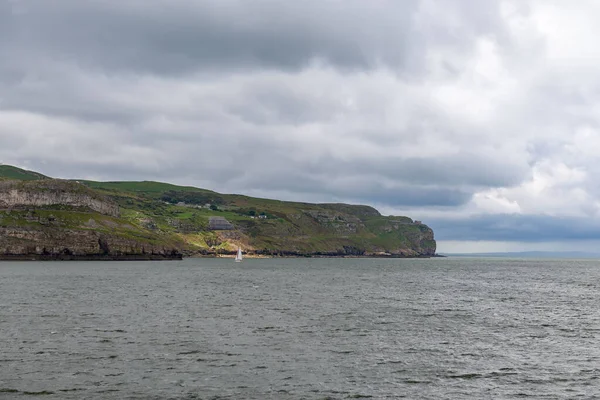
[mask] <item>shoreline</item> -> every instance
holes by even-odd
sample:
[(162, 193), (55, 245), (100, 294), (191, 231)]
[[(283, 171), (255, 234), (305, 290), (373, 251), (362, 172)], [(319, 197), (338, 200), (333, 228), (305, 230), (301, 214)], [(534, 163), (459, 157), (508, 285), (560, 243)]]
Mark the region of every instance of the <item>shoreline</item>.
[[(282, 252), (280, 253), (265, 254), (257, 253), (247, 253), (243, 254), (244, 258), (252, 259), (271, 258), (446, 258), (447, 256), (438, 254), (428, 255), (416, 254), (418, 255), (407, 255), (387, 253), (354, 254), (324, 253), (310, 253), (304, 254), (292, 252)], [(213, 253), (209, 254), (196, 253), (191, 255), (184, 255), (184, 258), (235, 258), (236, 253), (225, 253), (217, 254)]]
[[(57, 255), (26, 254), (20, 255), (11, 254), (11, 255), (4, 254), (0, 256), (0, 262), (5, 261), (180, 261), (184, 259), (204, 258), (215, 259), (213, 258), (230, 259), (235, 259), (235, 254), (208, 255), (198, 254), (188, 256), (184, 256), (180, 254), (174, 255), (145, 255), (141, 254), (137, 255), (65, 255), (61, 254)], [(296, 259), (311, 258), (330, 258), (363, 259), (417, 259), (444, 258), (447, 256), (439, 255), (417, 255), (413, 256), (397, 255), (272, 255), (250, 254), (243, 257), (249, 259), (298, 258)]]
[[(375, 259), (414, 259), (421, 258), (425, 259), (434, 258), (447, 258), (447, 256), (435, 254), (433, 255), (410, 255), (388, 254), (349, 255), (337, 254), (255, 254), (243, 254), (243, 259), (263, 259), (286, 258), (295, 258), (299, 259), (308, 258), (342, 258), (351, 259), (353, 258), (358, 259), (362, 258)], [(202, 254), (184, 255), (183, 259), (194, 258), (209, 258), (235, 259), (236, 253), (230, 254)]]
[(0, 262), (3, 261), (178, 261), (183, 259), (183, 255), (161, 255), (155, 254), (116, 255), (73, 255), (53, 254), (49, 255), (37, 254), (25, 254), (21, 255), (11, 254), (10, 255), (4, 254), (0, 256)]

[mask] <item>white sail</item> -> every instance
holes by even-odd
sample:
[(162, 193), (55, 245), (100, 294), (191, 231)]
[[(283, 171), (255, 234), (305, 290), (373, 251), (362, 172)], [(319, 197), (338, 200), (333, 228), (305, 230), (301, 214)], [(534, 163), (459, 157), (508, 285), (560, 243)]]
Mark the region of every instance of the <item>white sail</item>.
[(238, 248), (238, 250), (235, 260), (237, 262), (241, 262), (242, 260), (242, 253), (241, 248)]

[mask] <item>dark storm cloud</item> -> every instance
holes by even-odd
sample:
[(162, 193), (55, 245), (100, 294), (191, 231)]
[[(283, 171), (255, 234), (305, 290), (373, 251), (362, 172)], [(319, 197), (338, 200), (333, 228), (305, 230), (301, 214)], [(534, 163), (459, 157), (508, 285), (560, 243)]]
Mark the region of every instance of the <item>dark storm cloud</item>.
[[(478, 2), (446, 2), (438, 5), (442, 13), (447, 9), (458, 22), (451, 30), (441, 25), (426, 36), (417, 33), (420, 27), (414, 27), (414, 15), (420, 3), (415, 0), (398, 2), (386, 0), (367, 2), (357, 0), (339, 1), (306, 0), (301, 2), (265, 0), (247, 1), (233, 0), (187, 1), (139, 1), (113, 2), (66, 0), (51, 1), (25, 0), (10, 2), (4, 1), (2, 5), (4, 28), (8, 33), (1, 41), (13, 51), (24, 51), (34, 58), (41, 56), (77, 61), (90, 67), (109, 71), (118, 70), (150, 71), (158, 74), (189, 72), (199, 68), (238, 69), (252, 68), (299, 69), (316, 59), (342, 68), (355, 69), (369, 69), (383, 64), (406, 70), (417, 67), (430, 40), (468, 52), (468, 42), (463, 45), (466, 36), (493, 32), (500, 24), (495, 3), (482, 5)], [(470, 21), (462, 26), (460, 20)]]
[[(252, 166), (246, 171), (253, 171), (238, 181), (233, 177), (236, 186), (251, 189), (259, 186), (269, 190), (278, 191), (287, 190), (302, 193), (324, 193), (342, 199), (372, 203), (374, 202), (394, 206), (429, 206), (433, 205), (456, 206), (464, 204), (470, 200), (475, 187), (485, 187), (508, 182), (513, 184), (519, 175), (505, 171), (505, 175), (494, 173), (494, 171), (502, 171), (501, 165), (495, 170), (489, 162), (480, 164), (470, 163), (462, 167), (443, 162), (427, 165), (421, 160), (383, 160), (366, 164), (360, 160), (353, 164), (334, 160), (320, 161), (312, 165), (305, 163), (273, 158), (261, 159), (248, 159)], [(269, 171), (269, 165), (277, 165), (277, 169), (267, 174), (260, 171)], [(434, 173), (436, 165), (444, 172)], [(470, 169), (463, 174), (462, 169)]]
[[(471, 194), (467, 192), (452, 188), (443, 188), (437, 187), (427, 188), (407, 185), (394, 188), (388, 188), (382, 185), (374, 184), (366, 187), (341, 190), (332, 193), (339, 199), (349, 199), (356, 203), (367, 204), (385, 204), (389, 206), (421, 206), (425, 207), (432, 206), (437, 206), (456, 207), (464, 204), (471, 199)], [(326, 193), (326, 187), (324, 187), (321, 193)]]
[(465, 151), (455, 155), (432, 158), (403, 157), (401, 153), (394, 156), (379, 159), (361, 160), (345, 163), (341, 162), (338, 164), (342, 171), (354, 173), (368, 173), (378, 176), (383, 176), (412, 184), (425, 183), (432, 185), (444, 185), (474, 187), (512, 186), (522, 181), (526, 170), (519, 166), (507, 165), (500, 159), (494, 159)]
[(369, 8), (355, 1), (344, 4), (333, 2), (289, 2), (257, 1), (253, 2), (228, 0), (171, 2), (163, 1), (146, 2), (54, 1), (22, 0), (23, 13), (6, 12), (10, 5), (4, 4), (4, 19), (14, 30), (11, 36), (13, 48), (20, 45), (40, 53), (43, 49), (56, 58), (75, 58), (91, 67), (108, 70), (118, 69), (172, 73), (191, 71), (200, 68), (224, 68), (233, 69), (264, 66), (276, 68), (301, 68), (314, 58), (323, 58), (329, 62), (343, 66), (363, 68), (375, 63), (380, 55), (393, 64), (401, 63), (406, 34), (397, 35), (394, 46), (381, 46), (387, 28), (394, 28), (393, 32), (402, 33), (407, 30), (410, 15), (415, 2), (407, 2), (396, 11), (393, 19), (382, 13), (381, 26), (374, 25), (364, 14)]
[(418, 185), (404, 184), (387, 185), (374, 175), (368, 176), (355, 175), (350, 178), (331, 178), (327, 173), (319, 176), (303, 173), (301, 168), (292, 168), (288, 167), (275, 173), (259, 173), (267, 169), (258, 169), (252, 177), (244, 176), (238, 185), (241, 190), (250, 190), (259, 186), (265, 190), (273, 192), (286, 192), (295, 193), (297, 197), (308, 197), (328, 202), (350, 201), (355, 203), (372, 204), (378, 203), (393, 206), (458, 206), (467, 202), (471, 197), (471, 193), (451, 187), (423, 187)]

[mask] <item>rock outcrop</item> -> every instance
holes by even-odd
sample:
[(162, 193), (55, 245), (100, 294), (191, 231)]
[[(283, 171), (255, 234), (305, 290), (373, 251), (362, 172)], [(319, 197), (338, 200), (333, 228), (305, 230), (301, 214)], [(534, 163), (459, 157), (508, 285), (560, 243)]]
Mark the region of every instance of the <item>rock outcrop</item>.
[(163, 237), (141, 226), (137, 226), (125, 220), (119, 218), (119, 206), (110, 199), (79, 183), (51, 179), (34, 181), (0, 181), (0, 258), (9, 259), (96, 259), (119, 260), (142, 259), (164, 259), (181, 258), (183, 243), (173, 240), (172, 236)]
[(99, 195), (85, 186), (75, 182), (49, 179), (48, 180), (30, 181), (0, 181), (0, 209), (25, 208), (34, 208), (60, 205), (65, 206), (84, 208), (106, 215), (117, 217), (119, 216), (119, 209), (118, 205), (108, 199)]
[(33, 227), (21, 228), (12, 228), (0, 227), (0, 258), (10, 259), (83, 260), (105, 259), (110, 260), (159, 259), (179, 259), (183, 256), (180, 251), (172, 247), (163, 246), (138, 240), (125, 238), (98, 231), (74, 229), (37, 229)]

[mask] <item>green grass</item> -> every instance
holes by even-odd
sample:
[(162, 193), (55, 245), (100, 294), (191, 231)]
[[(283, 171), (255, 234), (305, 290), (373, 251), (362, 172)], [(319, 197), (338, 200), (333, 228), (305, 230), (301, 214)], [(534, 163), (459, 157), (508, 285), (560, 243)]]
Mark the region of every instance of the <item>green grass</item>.
[(92, 231), (99, 232), (114, 236), (157, 245), (165, 243), (179, 242), (181, 240), (171, 233), (159, 232), (153, 232), (143, 228), (134, 221), (128, 218), (116, 218), (93, 212), (87, 212), (59, 209), (37, 209), (33, 211), (24, 210), (0, 211), (0, 227), (18, 227), (45, 231), (52, 234), (64, 229), (72, 231)]
[(0, 165), (0, 178), (8, 179), (13, 180), (21, 180), (26, 181), (33, 180), (48, 179), (48, 177), (36, 172), (26, 170), (12, 166), (8, 165)]
[(131, 181), (109, 182), (102, 182), (83, 180), (78, 181), (92, 188), (108, 190), (115, 192), (137, 192), (149, 194), (161, 194), (168, 191), (187, 191), (189, 192), (216, 193), (208, 190), (185, 186), (180, 186), (171, 184), (152, 181)]

